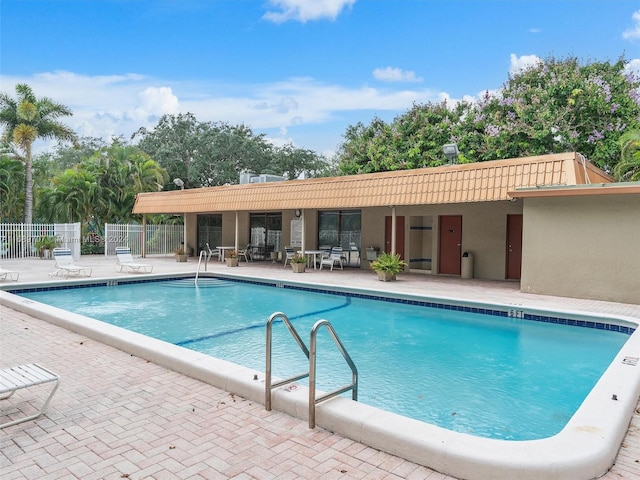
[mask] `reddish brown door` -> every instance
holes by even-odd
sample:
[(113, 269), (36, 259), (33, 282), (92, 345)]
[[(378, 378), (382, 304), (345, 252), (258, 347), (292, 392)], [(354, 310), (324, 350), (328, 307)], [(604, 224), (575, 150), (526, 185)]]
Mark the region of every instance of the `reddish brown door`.
[(513, 215), (507, 215), (507, 270), (506, 275), (507, 279), (521, 279), (522, 247), (523, 215)]
[(461, 256), (462, 226), (462, 216), (439, 216), (439, 273), (444, 274), (461, 275)]
[[(400, 254), (400, 258), (404, 259), (404, 249), (405, 231), (404, 227), (405, 223), (405, 216), (396, 216), (396, 253)], [(385, 245), (384, 252), (391, 253), (392, 223), (392, 216), (385, 216)]]

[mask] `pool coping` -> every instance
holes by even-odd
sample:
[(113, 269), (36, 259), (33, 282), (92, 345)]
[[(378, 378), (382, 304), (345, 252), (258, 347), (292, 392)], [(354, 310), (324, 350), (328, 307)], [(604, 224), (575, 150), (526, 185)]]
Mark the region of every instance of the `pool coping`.
[[(316, 422), (318, 426), (384, 451), (455, 477), (469, 479), (588, 479), (603, 475), (613, 464), (640, 395), (640, 371), (637, 360), (640, 355), (640, 336), (637, 329), (629, 338), (581, 406), (561, 432), (554, 436), (542, 440), (512, 441), (486, 439), (452, 431), (385, 411), (341, 397), (319, 404), (316, 410)], [(256, 402), (264, 404), (264, 373), (158, 340), (89, 318), (8, 293), (0, 290), (0, 303), (170, 369), (208, 383)], [(354, 291), (375, 296), (424, 300), (429, 299), (458, 305), (483, 306), (488, 304), (437, 297), (391, 293), (323, 284), (265, 279), (262, 283), (281, 284), (341, 292)], [(273, 391), (272, 408), (308, 421), (308, 390), (304, 385), (294, 390), (282, 388)], [(609, 321), (636, 328), (640, 319), (622, 316), (590, 315), (583, 312), (538, 309), (519, 305), (519, 310), (534, 314), (552, 313), (583, 319), (605, 318)], [(122, 277), (111, 279), (71, 280), (54, 283), (58, 285), (101, 284), (108, 282), (125, 283)], [(126, 283), (168, 278), (193, 278), (193, 275), (173, 275), (146, 276), (141, 280), (127, 279)], [(7, 286), (3, 289), (10, 290), (53, 286), (51, 282)], [(247, 281), (247, 276), (216, 273), (207, 276)], [(508, 310), (515, 306), (491, 303)]]

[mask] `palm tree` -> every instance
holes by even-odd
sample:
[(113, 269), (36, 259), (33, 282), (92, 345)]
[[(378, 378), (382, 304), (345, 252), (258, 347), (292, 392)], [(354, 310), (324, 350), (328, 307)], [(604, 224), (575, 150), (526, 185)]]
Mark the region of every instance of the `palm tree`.
[(613, 170), (613, 174), (618, 181), (640, 181), (640, 130), (633, 130), (626, 133), (620, 137), (619, 142), (621, 146), (621, 159), (615, 166)]
[(32, 144), (39, 138), (46, 139), (56, 139), (64, 141), (75, 141), (76, 135), (71, 129), (56, 120), (59, 117), (72, 115), (71, 109), (46, 97), (37, 99), (32, 90), (27, 84), (19, 84), (15, 86), (17, 100), (4, 93), (0, 93), (0, 124), (3, 128), (2, 140), (11, 143), (24, 153), (23, 161), (25, 165), (25, 197), (24, 220), (27, 224), (32, 223), (33, 213)]

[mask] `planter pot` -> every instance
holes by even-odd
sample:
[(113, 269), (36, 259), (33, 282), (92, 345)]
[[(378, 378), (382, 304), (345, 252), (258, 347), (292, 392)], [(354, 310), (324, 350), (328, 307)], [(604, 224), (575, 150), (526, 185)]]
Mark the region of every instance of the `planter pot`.
[(237, 267), (239, 262), (239, 258), (235, 257), (233, 258), (226, 258), (225, 261), (227, 266), (230, 267)]
[(301, 273), (305, 272), (306, 266), (306, 264), (304, 263), (291, 263), (291, 266), (294, 273)]
[(390, 272), (384, 271), (377, 271), (378, 279), (381, 281), (391, 281), (396, 280), (396, 274)]
[(188, 256), (185, 254), (181, 255), (176, 255), (175, 257), (177, 262), (187, 262), (187, 260)]

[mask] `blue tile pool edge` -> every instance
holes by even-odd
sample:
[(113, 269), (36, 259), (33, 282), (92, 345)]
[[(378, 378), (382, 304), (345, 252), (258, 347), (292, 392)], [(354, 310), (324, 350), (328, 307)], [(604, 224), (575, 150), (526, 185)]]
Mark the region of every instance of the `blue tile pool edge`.
[[(530, 441), (508, 441), (482, 438), (451, 431), (339, 397), (318, 405), (316, 422), (318, 426), (387, 453), (393, 454), (451, 476), (473, 480), (537, 480), (541, 478), (554, 478), (558, 480), (576, 480), (601, 477), (611, 467), (620, 448), (640, 395), (640, 365), (626, 360), (637, 357), (640, 350), (640, 333), (634, 332), (582, 405), (560, 433), (550, 438)], [(0, 304), (49, 322), (147, 360), (257, 402), (264, 401), (264, 385), (254, 379), (256, 375), (264, 376), (264, 372), (258, 372), (91, 319), (64, 311), (0, 290)], [(274, 392), (273, 409), (304, 420), (308, 402), (308, 392), (302, 387), (294, 391), (279, 389)], [(638, 320), (634, 317), (621, 316), (612, 319), (638, 327)], [(249, 280), (254, 283), (284, 287), (283, 282)], [(92, 281), (91, 284), (114, 285), (121, 282)], [(165, 276), (167, 280), (194, 278), (189, 276)], [(322, 287), (318, 291), (336, 293), (333, 289)], [(589, 317), (576, 312), (578, 320)], [(231, 279), (227, 276), (211, 276), (215, 278)], [(502, 306), (508, 313), (512, 306)], [(33, 283), (29, 288), (42, 287)], [(478, 302), (466, 306), (473, 308)]]
[[(404, 304), (422, 307), (450, 310), (493, 316), (504, 317), (514, 321), (525, 320), (547, 323), (623, 333), (627, 335), (633, 334), (636, 329), (636, 324), (625, 324), (623, 320), (600, 321), (582, 314), (578, 317), (564, 312), (562, 316), (539, 312), (533, 313), (534, 309), (523, 307), (499, 306), (479, 304), (475, 302), (460, 303), (450, 300), (446, 303), (441, 300), (431, 299), (427, 300), (408, 295), (399, 295), (388, 292), (384, 293), (359, 292), (357, 288), (346, 289), (315, 286), (265, 279), (250, 279), (225, 275), (205, 274), (201, 278), (225, 280), (240, 283), (251, 284), (311, 292), (330, 294), (347, 297)], [(111, 279), (83, 282), (70, 282), (62, 284), (39, 284), (31, 286), (5, 286), (3, 290), (16, 295), (27, 293), (82, 288), (120, 286), (141, 283), (164, 282), (180, 280), (195, 280), (194, 275), (178, 275), (125, 279)]]

